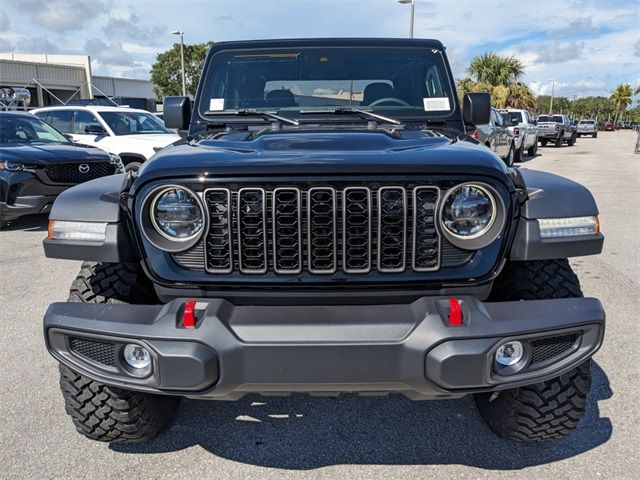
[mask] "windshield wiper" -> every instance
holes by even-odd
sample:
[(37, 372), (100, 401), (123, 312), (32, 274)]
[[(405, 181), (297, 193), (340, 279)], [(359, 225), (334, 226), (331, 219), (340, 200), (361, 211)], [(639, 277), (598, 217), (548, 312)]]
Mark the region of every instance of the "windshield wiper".
[(269, 112), (252, 109), (239, 109), (241, 110), (218, 111), (206, 111), (205, 115), (209, 116), (224, 115), (247, 116), (259, 116), (268, 120), (274, 120), (292, 125), (299, 126), (299, 122), (298, 121)]
[(368, 119), (372, 119), (396, 125), (403, 125), (403, 123), (398, 120), (377, 114), (370, 111), (351, 107), (337, 107), (328, 109), (300, 110), (300, 114), (321, 114), (325, 113), (334, 114), (357, 114)]

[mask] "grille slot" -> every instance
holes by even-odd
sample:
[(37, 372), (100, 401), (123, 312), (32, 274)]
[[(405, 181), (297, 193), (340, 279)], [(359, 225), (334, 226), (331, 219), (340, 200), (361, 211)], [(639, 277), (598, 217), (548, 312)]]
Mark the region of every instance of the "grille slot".
[(348, 273), (368, 273), (371, 269), (371, 265), (372, 209), (371, 192), (369, 188), (363, 187), (350, 187), (343, 190), (343, 270)]
[(276, 188), (273, 193), (272, 220), (273, 242), (273, 257), (274, 269), (276, 273), (296, 274), (302, 271), (302, 215), (301, 192), (296, 188)]
[(418, 271), (431, 271), (438, 270), (440, 266), (440, 242), (435, 219), (437, 205), (439, 198), (439, 189), (435, 187), (418, 187), (414, 188), (413, 225), (412, 264), (413, 270)]
[(261, 274), (267, 272), (267, 231), (266, 208), (266, 193), (264, 189), (258, 188), (243, 188), (238, 191), (238, 254), (240, 271), (244, 273)]
[(84, 338), (72, 337), (69, 340), (71, 350), (78, 354), (87, 358), (97, 363), (108, 366), (116, 366), (115, 344), (97, 341)]
[(388, 273), (399, 273), (405, 271), (406, 255), (407, 215), (407, 199), (406, 190), (402, 187), (381, 187), (378, 191), (378, 271)]
[(532, 357), (531, 364), (534, 365), (559, 356), (563, 354), (574, 347), (578, 335), (574, 333), (565, 335), (536, 339), (531, 341), (532, 351)]
[[(98, 178), (114, 174), (116, 170), (115, 166), (107, 162), (88, 162), (84, 163), (68, 163), (47, 165), (43, 170), (51, 183), (68, 184), (77, 184)], [(84, 172), (84, 165), (89, 169), (83, 173), (81, 167)]]
[(318, 274), (331, 274), (336, 272), (337, 268), (336, 221), (337, 202), (335, 189), (327, 187), (315, 187), (308, 190), (307, 224), (308, 228), (308, 249), (309, 253), (308, 266), (310, 272)]
[(222, 188), (216, 188), (205, 191), (204, 195), (205, 201), (208, 207), (209, 217), (209, 230), (206, 236), (206, 266), (207, 270), (213, 273), (230, 273), (233, 269), (233, 257), (231, 219), (232, 203), (230, 190)]

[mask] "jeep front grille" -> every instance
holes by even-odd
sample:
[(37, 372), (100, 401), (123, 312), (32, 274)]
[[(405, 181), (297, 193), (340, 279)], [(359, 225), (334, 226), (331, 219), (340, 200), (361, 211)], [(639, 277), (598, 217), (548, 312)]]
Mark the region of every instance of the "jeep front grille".
[[(399, 273), (411, 270), (416, 272), (435, 271), (440, 268), (442, 244), (447, 247), (447, 242), (441, 238), (436, 225), (436, 212), (441, 190), (435, 186), (421, 186), (408, 188), (404, 186), (354, 185), (335, 186), (285, 186), (269, 189), (259, 187), (211, 188), (205, 190), (203, 196), (209, 217), (209, 228), (204, 237), (204, 268), (210, 274), (227, 274), (236, 271), (250, 276), (271, 272), (287, 275), (306, 273), (317, 275), (328, 275), (340, 270), (348, 274), (364, 274), (375, 270), (382, 273)], [(179, 263), (192, 269), (195, 257), (193, 251), (175, 255)], [(462, 261), (469, 258), (469, 252), (458, 252)], [(194, 251), (202, 251), (199, 245)]]

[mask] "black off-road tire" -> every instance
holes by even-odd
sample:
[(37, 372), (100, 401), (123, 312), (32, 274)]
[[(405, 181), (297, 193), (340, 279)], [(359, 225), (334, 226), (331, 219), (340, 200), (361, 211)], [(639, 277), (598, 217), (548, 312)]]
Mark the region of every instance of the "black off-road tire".
[(546, 139), (544, 139), (540, 140), (540, 142), (542, 147), (546, 147), (546, 146), (548, 142)]
[(520, 163), (523, 161), (524, 157), (524, 146), (522, 145), (521, 147), (516, 150), (515, 149), (513, 162), (516, 163)]
[[(180, 399), (179, 397), (156, 395), (131, 391), (102, 384), (73, 371), (64, 365), (60, 365), (60, 385), (65, 402), (65, 410), (71, 417), (78, 432), (93, 440), (118, 443), (139, 443), (151, 440), (170, 422)], [(142, 304), (156, 303), (157, 299), (151, 286), (138, 265), (85, 262), (71, 286), (69, 302), (113, 304), (113, 303)]]
[(77, 431), (88, 438), (99, 441), (118, 443), (139, 443), (146, 442), (154, 438), (171, 420), (179, 401), (178, 397), (163, 396), (130, 391), (101, 384), (75, 372), (63, 365), (60, 365), (60, 386), (65, 402), (65, 410), (72, 419)]
[(505, 163), (508, 167), (512, 167), (514, 163), (515, 151), (513, 143), (512, 143), (510, 147), (509, 152), (505, 158), (503, 159)]
[(597, 138), (597, 132), (592, 134), (592, 138)]
[(556, 378), (537, 384), (503, 391), (494, 399), (491, 393), (478, 394), (474, 395), (475, 402), (481, 415), (491, 430), (500, 437), (522, 442), (539, 442), (563, 439), (575, 430), (586, 409), (588, 395), (591, 385), (591, 360), (587, 360), (576, 368)]
[[(576, 428), (585, 411), (591, 383), (591, 359), (557, 378), (540, 383), (503, 391), (475, 394), (474, 399), (479, 412), (491, 430), (500, 437), (523, 442), (537, 442), (560, 439), (572, 433)], [(578, 279), (566, 259), (522, 262), (509, 262), (494, 283), (490, 299), (494, 301), (509, 301), (583, 297)]]
[(576, 142), (577, 137), (575, 133), (574, 133), (571, 138), (567, 143), (568, 143), (568, 146), (573, 146)]

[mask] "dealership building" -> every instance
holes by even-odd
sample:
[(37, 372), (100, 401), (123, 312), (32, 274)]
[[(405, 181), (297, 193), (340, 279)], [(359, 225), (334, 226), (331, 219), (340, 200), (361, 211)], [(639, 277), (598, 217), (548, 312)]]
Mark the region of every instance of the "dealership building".
[(156, 100), (150, 80), (143, 80), (92, 75), (90, 57), (83, 55), (63, 55), (0, 53), (0, 88), (25, 89), (30, 93), (29, 107), (38, 107), (61, 104), (70, 101), (89, 101), (95, 99), (112, 98), (119, 104), (155, 111), (156, 107)]

